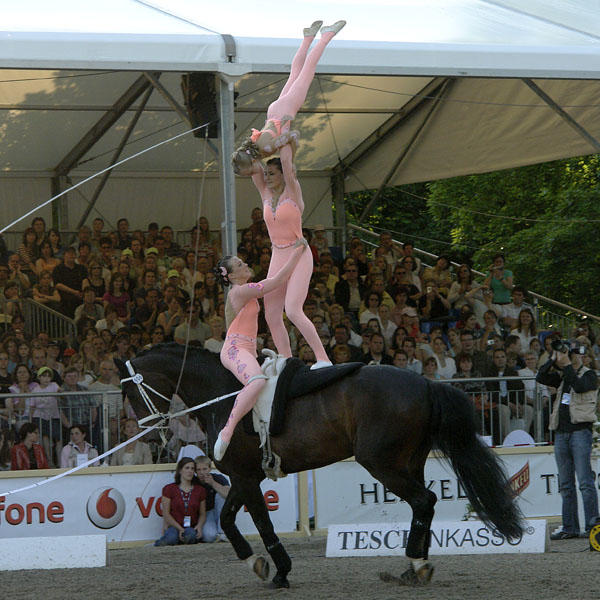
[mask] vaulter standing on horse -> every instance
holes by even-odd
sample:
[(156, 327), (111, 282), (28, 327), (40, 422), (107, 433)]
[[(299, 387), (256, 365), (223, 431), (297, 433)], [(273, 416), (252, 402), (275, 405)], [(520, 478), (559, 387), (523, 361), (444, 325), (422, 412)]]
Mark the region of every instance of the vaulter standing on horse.
[(259, 307), (257, 299), (274, 290), (286, 282), (307, 246), (307, 241), (303, 238), (298, 238), (294, 244), (295, 249), (286, 264), (272, 277), (257, 283), (247, 283), (253, 274), (248, 265), (236, 256), (228, 256), (220, 260), (214, 271), (224, 284), (232, 285), (227, 297), (225, 314), (228, 327), (225, 342), (220, 354), (222, 364), (244, 385), (244, 389), (238, 394), (228, 420), (219, 435), (213, 451), (216, 462), (222, 460), (238, 423), (253, 407), (265, 383), (264, 377), (256, 358), (256, 344)]

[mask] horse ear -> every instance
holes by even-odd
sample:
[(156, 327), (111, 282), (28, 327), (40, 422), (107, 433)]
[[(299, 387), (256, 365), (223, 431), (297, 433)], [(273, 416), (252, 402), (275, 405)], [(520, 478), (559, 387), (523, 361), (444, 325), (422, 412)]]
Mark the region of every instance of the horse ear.
[(124, 362), (117, 358), (113, 358), (114, 363), (119, 371), (120, 379), (128, 378), (129, 374), (129, 373), (126, 366)]

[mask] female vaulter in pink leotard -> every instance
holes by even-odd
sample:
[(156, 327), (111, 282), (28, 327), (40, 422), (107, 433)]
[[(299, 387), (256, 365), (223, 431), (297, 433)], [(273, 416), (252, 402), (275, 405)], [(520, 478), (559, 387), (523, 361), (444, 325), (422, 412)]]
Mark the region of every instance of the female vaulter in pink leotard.
[(244, 386), (243, 390), (238, 394), (228, 420), (219, 434), (213, 451), (215, 460), (221, 460), (227, 450), (236, 426), (242, 418), (254, 405), (259, 394), (265, 383), (261, 369), (256, 358), (257, 321), (259, 307), (257, 299), (274, 290), (285, 282), (307, 248), (306, 240), (300, 235), (291, 245), (286, 264), (278, 271), (276, 275), (258, 283), (246, 283), (253, 275), (247, 264), (237, 257), (228, 256), (221, 260), (215, 270), (225, 283), (233, 284), (227, 298), (226, 317), (229, 322), (225, 343), (220, 354), (222, 364), (235, 375)]
[[(321, 27), (323, 21), (316, 21), (308, 28), (304, 28), (304, 38), (292, 62), (290, 75), (277, 100), (270, 104), (267, 113), (267, 120), (262, 130), (253, 129), (252, 134), (233, 155), (232, 162), (235, 173), (242, 175), (249, 175), (254, 160), (270, 156), (283, 146), (293, 140), (297, 140), (297, 132), (290, 132), (291, 122), (303, 104), (315, 74), (317, 64), (322, 55), (325, 48), (330, 41), (344, 26), (346, 22), (342, 20), (330, 26)], [(321, 37), (309, 55), (308, 50), (320, 28)]]
[[(268, 161), (266, 174), (261, 167), (253, 177), (253, 181), (261, 195), (263, 203), (263, 213), (273, 247), (268, 277), (277, 272), (289, 259), (291, 249), (297, 238), (302, 236), (302, 225), (301, 218), (304, 207), (301, 189), (296, 176), (292, 162), (292, 150), (289, 144), (281, 148), (281, 159), (272, 159)], [(314, 325), (306, 316), (303, 309), (313, 269), (313, 256), (308, 246), (285, 284), (264, 296), (265, 317), (278, 352), (287, 358), (292, 356), (289, 337), (283, 322), (283, 310), (304, 337), (313, 350), (317, 361), (311, 368), (316, 369), (331, 365)], [(273, 197), (278, 193), (278, 198)]]

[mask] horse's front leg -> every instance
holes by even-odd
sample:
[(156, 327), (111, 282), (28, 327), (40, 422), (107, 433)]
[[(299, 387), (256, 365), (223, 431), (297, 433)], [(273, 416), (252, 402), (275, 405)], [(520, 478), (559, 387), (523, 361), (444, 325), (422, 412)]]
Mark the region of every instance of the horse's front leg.
[(261, 489), (258, 481), (248, 481), (244, 487), (244, 500), (256, 527), (266, 548), (273, 560), (276, 569), (276, 573), (272, 580), (271, 588), (289, 588), (289, 583), (287, 577), (292, 568), (291, 559), (275, 533)]
[(245, 501), (240, 492), (240, 485), (236, 483), (234, 478), (232, 478), (232, 484), (224, 503), (221, 513), (220, 519), (222, 530), (232, 545), (237, 555), (240, 559), (245, 561), (255, 574), (260, 578), (264, 580), (268, 577), (269, 571), (269, 566), (268, 561), (261, 557), (254, 556), (251, 546), (238, 529), (235, 523), (236, 516)]

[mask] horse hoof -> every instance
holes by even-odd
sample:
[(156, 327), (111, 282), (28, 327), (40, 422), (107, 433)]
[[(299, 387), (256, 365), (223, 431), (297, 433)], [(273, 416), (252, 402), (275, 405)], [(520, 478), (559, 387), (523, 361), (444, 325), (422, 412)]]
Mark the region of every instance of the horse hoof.
[(289, 582), (285, 576), (276, 574), (268, 586), (271, 589), (286, 589), (290, 588)]
[(429, 583), (433, 575), (434, 567), (431, 563), (427, 563), (416, 572), (412, 566), (408, 569), (399, 577), (393, 575), (387, 572), (380, 572), (379, 575), (380, 580), (387, 583), (396, 583), (397, 585), (408, 586), (412, 586), (425, 585)]
[(254, 573), (262, 580), (266, 580), (269, 574), (269, 562), (262, 557), (258, 557), (254, 563), (253, 568)]

